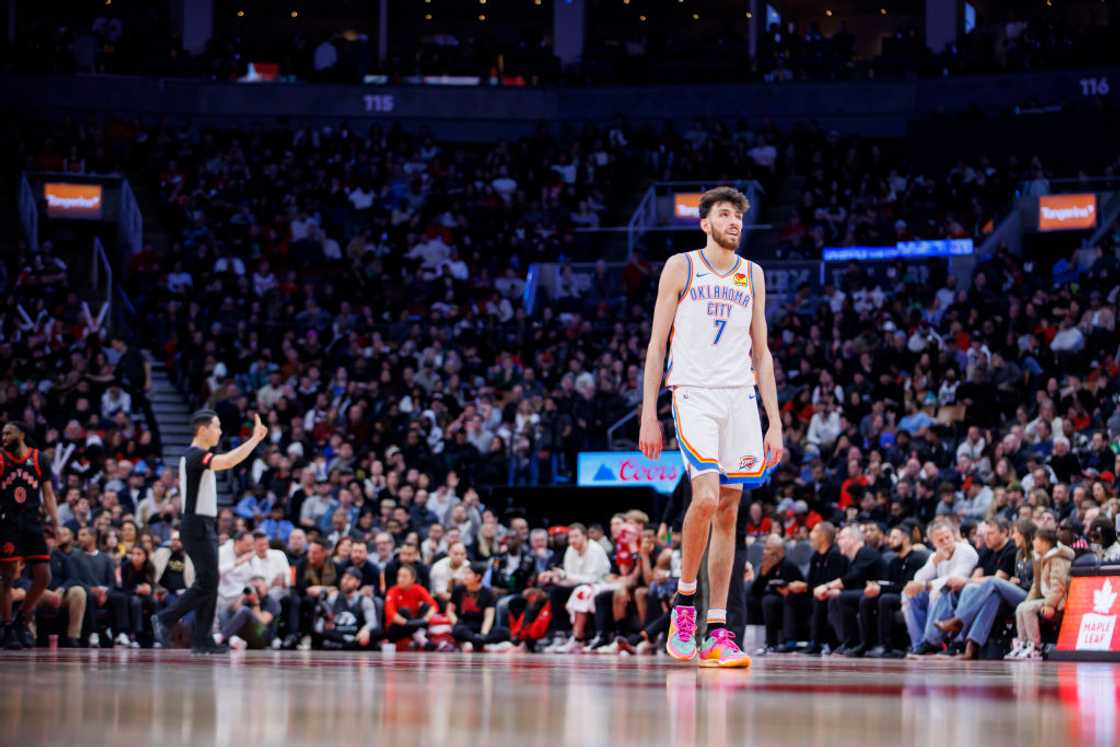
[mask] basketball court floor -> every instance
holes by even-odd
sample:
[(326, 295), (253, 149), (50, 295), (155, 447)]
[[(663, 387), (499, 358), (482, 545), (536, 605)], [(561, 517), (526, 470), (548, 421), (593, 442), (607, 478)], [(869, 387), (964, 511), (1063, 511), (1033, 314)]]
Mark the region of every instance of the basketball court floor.
[(639, 746), (814, 745), (935, 745), (939, 746), (1118, 745), (1117, 713), (1120, 708), (1120, 666), (1106, 664), (966, 662), (935, 660), (887, 662), (773, 657), (759, 660), (748, 670), (701, 670), (660, 657), (536, 656), (248, 652), (218, 657), (194, 657), (184, 651), (39, 651), (0, 655), (0, 744), (21, 746), (168, 745), (430, 745), (474, 747), (581, 745)]

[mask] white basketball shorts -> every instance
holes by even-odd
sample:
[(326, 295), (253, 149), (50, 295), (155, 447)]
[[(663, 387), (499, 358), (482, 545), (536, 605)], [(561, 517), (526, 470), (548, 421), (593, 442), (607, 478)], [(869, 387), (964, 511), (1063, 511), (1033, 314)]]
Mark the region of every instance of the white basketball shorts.
[(677, 438), (685, 468), (691, 478), (709, 472), (717, 472), (720, 476), (720, 484), (741, 485), (748, 488), (766, 484), (781, 455), (771, 455), (769, 465), (766, 460), (756, 388), (752, 386), (733, 388), (711, 388), (680, 386), (673, 388), (673, 412)]

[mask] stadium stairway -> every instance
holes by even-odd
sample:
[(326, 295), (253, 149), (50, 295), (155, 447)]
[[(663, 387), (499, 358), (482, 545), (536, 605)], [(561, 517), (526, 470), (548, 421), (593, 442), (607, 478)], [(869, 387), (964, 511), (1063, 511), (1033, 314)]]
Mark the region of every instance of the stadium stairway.
[[(158, 426), (162, 444), (162, 457), (165, 465), (177, 470), (180, 458), (186, 451), (192, 439), (189, 404), (167, 375), (165, 364), (161, 361), (152, 359), (151, 365), (152, 389), (150, 395), (153, 410)], [(233, 492), (227, 473), (218, 473), (218, 496), (220, 505), (232, 504)]]

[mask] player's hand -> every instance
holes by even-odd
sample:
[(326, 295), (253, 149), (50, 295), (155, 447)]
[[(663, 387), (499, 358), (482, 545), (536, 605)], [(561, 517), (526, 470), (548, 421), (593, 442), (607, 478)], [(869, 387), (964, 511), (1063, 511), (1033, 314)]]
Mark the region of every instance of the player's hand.
[(768, 428), (764, 438), (764, 452), (765, 464), (768, 466), (776, 466), (781, 462), (784, 452), (783, 440), (781, 427), (778, 425), (774, 425)]
[(661, 424), (654, 413), (648, 416), (642, 415), (639, 439), (639, 449), (645, 457), (651, 460), (659, 459), (663, 446)]
[(254, 413), (254, 423), (253, 438), (258, 441), (262, 441), (268, 436), (268, 428), (260, 421), (259, 413)]

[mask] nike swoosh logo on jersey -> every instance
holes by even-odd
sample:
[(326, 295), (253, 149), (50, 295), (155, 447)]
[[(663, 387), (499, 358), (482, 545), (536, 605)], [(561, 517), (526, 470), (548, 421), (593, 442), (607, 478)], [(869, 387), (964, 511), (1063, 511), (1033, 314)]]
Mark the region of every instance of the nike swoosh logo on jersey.
[(695, 277), (700, 278), (700, 277), (704, 277), (710, 275), (710, 273), (696, 273)]

